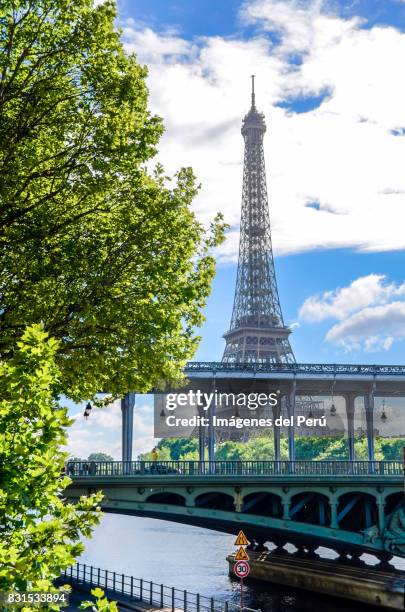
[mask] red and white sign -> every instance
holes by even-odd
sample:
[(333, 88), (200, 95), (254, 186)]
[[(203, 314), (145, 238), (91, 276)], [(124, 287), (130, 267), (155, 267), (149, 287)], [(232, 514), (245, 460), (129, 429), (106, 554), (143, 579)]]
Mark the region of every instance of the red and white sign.
[(250, 566), (248, 562), (246, 561), (237, 561), (234, 566), (234, 572), (236, 576), (240, 578), (244, 578), (248, 576), (250, 572)]

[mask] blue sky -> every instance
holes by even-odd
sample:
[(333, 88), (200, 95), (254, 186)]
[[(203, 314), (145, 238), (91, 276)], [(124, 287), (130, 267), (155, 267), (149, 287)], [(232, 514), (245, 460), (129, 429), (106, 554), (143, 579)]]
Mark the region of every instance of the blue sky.
[[(405, 83), (401, 58), (405, 57), (405, 0), (354, 0), (349, 2), (309, 0), (119, 0), (119, 20), (126, 49), (149, 66), (150, 109), (163, 117), (167, 131), (161, 141), (159, 160), (171, 174), (184, 165), (192, 165), (202, 186), (194, 205), (197, 216), (206, 224), (220, 209), (231, 227), (225, 245), (216, 253), (218, 268), (202, 331), (202, 341), (195, 359), (220, 360), (232, 309), (237, 261), (244, 143), (240, 134), (241, 121), (249, 106), (249, 75), (256, 73), (257, 106), (266, 116), (265, 153), (274, 251), (279, 290), (285, 322), (293, 327), (291, 342), (298, 362), (405, 363)], [(102, 444), (114, 454), (118, 454), (119, 407), (87, 425), (76, 423), (77, 449)], [(151, 447), (151, 416), (146, 407), (139, 406), (135, 453)]]
[[(405, 240), (399, 228), (404, 219), (405, 187), (403, 172), (405, 110), (405, 92), (397, 66), (398, 53), (405, 50), (405, 1), (369, 0), (325, 2), (317, 0), (175, 0), (119, 0), (119, 10), (126, 46), (150, 67), (151, 106), (166, 122), (167, 131), (162, 143), (161, 159), (171, 172), (181, 165), (192, 165), (203, 185), (195, 209), (205, 222), (220, 209), (232, 227), (226, 246), (218, 254), (218, 272), (206, 312), (207, 318), (196, 359), (209, 360), (220, 359), (223, 348), (222, 334), (227, 328), (231, 314), (236, 270), (243, 145), (239, 130), (241, 119), (248, 106), (248, 74), (257, 73), (257, 102), (269, 126), (265, 141), (270, 208), (279, 288), (285, 320), (294, 327), (292, 342), (298, 361), (398, 363), (404, 361), (405, 333), (405, 306), (402, 289)], [(366, 292), (371, 296), (356, 307), (357, 294)]]
[[(132, 17), (140, 23), (149, 26), (158, 31), (165, 31), (169, 28), (174, 27), (180, 31), (185, 38), (191, 39), (196, 36), (234, 36), (238, 34), (244, 36), (249, 35), (249, 28), (242, 27), (239, 17), (239, 11), (242, 4), (241, 0), (180, 0), (173, 2), (169, 0), (119, 0), (121, 19)], [(372, 0), (355, 0), (346, 2), (340, 1), (329, 3), (336, 13), (347, 18), (353, 16), (359, 16), (367, 20), (363, 27), (372, 27), (377, 24), (384, 25), (391, 25), (400, 29), (404, 27), (405, 17), (405, 7), (400, 1)]]

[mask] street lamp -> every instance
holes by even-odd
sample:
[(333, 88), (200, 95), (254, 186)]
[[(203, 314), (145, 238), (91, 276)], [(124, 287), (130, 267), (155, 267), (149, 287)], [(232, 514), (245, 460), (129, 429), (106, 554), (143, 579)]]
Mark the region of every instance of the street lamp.
[(334, 402), (334, 396), (336, 380), (336, 376), (335, 374), (334, 379), (331, 388), (331, 406), (330, 410), (331, 416), (335, 416), (336, 414), (336, 408)]
[(388, 417), (385, 411), (385, 398), (383, 399), (382, 408), (382, 412), (380, 418), (383, 423), (385, 423)]
[(92, 407), (90, 403), (91, 402), (88, 402), (85, 408), (84, 413), (83, 415), (86, 420), (90, 415), (91, 409), (92, 411)]

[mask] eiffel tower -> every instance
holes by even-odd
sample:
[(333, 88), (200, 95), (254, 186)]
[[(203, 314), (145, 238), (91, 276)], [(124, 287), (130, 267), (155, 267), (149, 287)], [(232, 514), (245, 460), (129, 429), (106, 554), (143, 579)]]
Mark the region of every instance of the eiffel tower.
[(266, 129), (264, 115), (257, 110), (255, 102), (254, 76), (252, 76), (251, 108), (243, 120), (241, 131), (245, 142), (243, 184), (238, 269), (233, 309), (230, 328), (224, 335), (226, 345), (222, 362), (294, 363), (295, 359), (289, 340), (291, 329), (284, 324), (278, 292), (273, 257), (263, 145), (263, 139)]

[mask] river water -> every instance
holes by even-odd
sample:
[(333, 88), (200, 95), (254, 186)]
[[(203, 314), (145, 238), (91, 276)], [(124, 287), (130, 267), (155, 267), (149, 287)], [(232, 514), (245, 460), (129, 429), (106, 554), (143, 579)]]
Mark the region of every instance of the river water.
[[(228, 599), (237, 602), (239, 597), (239, 582), (228, 577), (228, 564), (224, 558), (235, 549), (234, 542), (235, 536), (195, 527), (146, 518), (106, 514), (95, 531), (92, 539), (85, 542), (86, 550), (80, 561), (94, 566), (188, 590), (205, 596)], [(264, 612), (314, 612), (314, 608), (320, 612), (343, 612), (366, 611), (365, 607), (336, 600), (318, 595), (295, 591), (287, 587), (279, 587), (250, 580), (246, 585), (246, 604), (254, 608), (259, 608)]]

